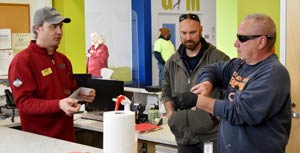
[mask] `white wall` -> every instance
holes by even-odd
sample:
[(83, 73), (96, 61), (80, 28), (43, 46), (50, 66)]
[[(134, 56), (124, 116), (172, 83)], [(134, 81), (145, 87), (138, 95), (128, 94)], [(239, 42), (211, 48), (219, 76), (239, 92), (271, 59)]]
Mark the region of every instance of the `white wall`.
[[(52, 6), (52, 0), (0, 0), (0, 3), (4, 3), (17, 4), (29, 4), (30, 6), (30, 25), (31, 23), (30, 27), (31, 27), (34, 14), (36, 10), (45, 6)], [(31, 31), (31, 28), (30, 29)]]
[(109, 53), (109, 57), (108, 66), (110, 67), (123, 66), (127, 66), (132, 68), (132, 37), (131, 30), (132, 32), (131, 25), (131, 0), (85, 0), (85, 22), (86, 44), (86, 51), (91, 44), (90, 33), (94, 32), (98, 32), (105, 38), (106, 44), (108, 47)]
[[(179, 10), (177, 7), (171, 9), (167, 9), (167, 10), (163, 8), (163, 0), (161, 1), (157, 0), (153, 0), (151, 5), (152, 7), (151, 12), (152, 10), (152, 51), (153, 49), (153, 45), (155, 40), (158, 38), (159, 34), (159, 30), (162, 26), (163, 23), (174, 23), (175, 25), (175, 33), (170, 37), (176, 37), (175, 44), (175, 49), (177, 49), (181, 43), (179, 34), (178, 25), (179, 16), (184, 13), (191, 13), (198, 14), (200, 18), (203, 28), (203, 37), (209, 42), (215, 45), (216, 43), (216, 0), (199, 0), (200, 2), (200, 11), (196, 10), (187, 10), (186, 1), (188, 0), (164, 0), (167, 2), (171, 2), (173, 6), (177, 1), (181, 1), (179, 6)], [(152, 58), (152, 79), (153, 85), (158, 85), (158, 73), (157, 62), (153, 55)]]

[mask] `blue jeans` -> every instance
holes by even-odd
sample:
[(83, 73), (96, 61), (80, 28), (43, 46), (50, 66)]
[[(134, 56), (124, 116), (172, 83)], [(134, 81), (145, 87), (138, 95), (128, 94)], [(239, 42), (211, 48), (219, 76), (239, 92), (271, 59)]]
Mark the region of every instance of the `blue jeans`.
[(162, 84), (164, 77), (163, 79), (164, 73), (163, 75), (164, 65), (160, 64), (162, 63), (157, 63), (159, 72), (159, 86), (162, 86)]

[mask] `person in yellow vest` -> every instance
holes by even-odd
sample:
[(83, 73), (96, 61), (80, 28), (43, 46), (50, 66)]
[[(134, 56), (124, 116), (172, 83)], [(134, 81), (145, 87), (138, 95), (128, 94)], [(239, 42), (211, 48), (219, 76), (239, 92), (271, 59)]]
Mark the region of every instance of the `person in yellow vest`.
[(162, 86), (163, 76), (163, 71), (165, 62), (169, 59), (169, 58), (175, 51), (174, 46), (170, 40), (171, 34), (168, 28), (161, 28), (160, 30), (160, 34), (159, 38), (155, 41), (154, 46), (154, 55), (156, 59), (158, 62), (159, 78), (159, 85)]

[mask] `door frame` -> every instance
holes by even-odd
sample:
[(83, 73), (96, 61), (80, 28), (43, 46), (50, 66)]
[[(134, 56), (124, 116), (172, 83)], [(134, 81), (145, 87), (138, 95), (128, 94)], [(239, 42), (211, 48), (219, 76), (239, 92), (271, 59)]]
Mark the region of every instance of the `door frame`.
[(286, 63), (286, 0), (280, 0), (280, 61), (284, 66)]

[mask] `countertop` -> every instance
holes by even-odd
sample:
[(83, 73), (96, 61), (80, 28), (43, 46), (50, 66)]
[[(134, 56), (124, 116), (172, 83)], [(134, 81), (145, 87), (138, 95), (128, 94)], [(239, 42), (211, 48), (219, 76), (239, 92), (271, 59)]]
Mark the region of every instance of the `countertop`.
[(21, 126), (20, 121), (20, 117), (16, 116), (15, 118), (14, 116), (14, 122), (11, 121), (11, 117), (7, 118), (4, 120), (5, 119), (0, 119), (0, 126), (5, 127), (16, 127)]
[[(8, 128), (11, 127), (15, 127), (20, 126), (20, 121), (19, 117), (15, 117), (15, 121), (13, 124), (10, 117), (5, 120), (0, 120), (0, 132), (1, 136), (0, 145), (0, 152), (19, 153), (24, 153), (24, 150), (31, 150), (31, 153), (40, 153), (42, 149), (44, 153), (52, 153), (57, 152), (61, 153), (80, 152), (87, 152), (91, 153), (96, 152), (102, 152), (102, 150), (97, 148), (87, 146), (75, 143), (65, 141), (35, 134)], [(136, 133), (139, 140), (143, 140), (158, 143), (176, 146), (177, 145), (174, 136), (171, 132), (167, 124), (163, 124), (161, 130), (154, 131), (146, 133)], [(103, 132), (103, 122), (96, 121), (84, 119), (79, 118), (81, 114), (74, 114), (74, 127), (99, 132)], [(13, 147), (17, 145), (19, 147)]]
[[(159, 143), (165, 144), (177, 146), (175, 139), (175, 137), (171, 132), (168, 125), (167, 124), (163, 124), (161, 130), (154, 131), (146, 133), (136, 133), (139, 140), (144, 140)], [(74, 125), (75, 127), (85, 129), (99, 132), (103, 132), (103, 122), (96, 121), (83, 119), (80, 118), (80, 114), (75, 114), (74, 119)]]
[(165, 124), (161, 126), (163, 128), (160, 130), (154, 131), (146, 133), (137, 133), (137, 138), (140, 140), (144, 140), (158, 143), (170, 145), (176, 146), (177, 144), (175, 138), (175, 137), (171, 132), (168, 125), (166, 124)]
[(34, 153), (66, 153), (77, 152), (88, 153), (102, 153), (101, 149), (83, 145), (53, 138), (48, 137), (35, 134), (22, 131), (0, 126), (0, 133), (1, 137), (0, 142), (0, 152), (3, 153), (29, 153), (27, 152)]
[(139, 88), (129, 87), (124, 87), (124, 91), (128, 92), (137, 93), (152, 94), (156, 95), (160, 95), (162, 93), (160, 92), (150, 92), (143, 88)]

